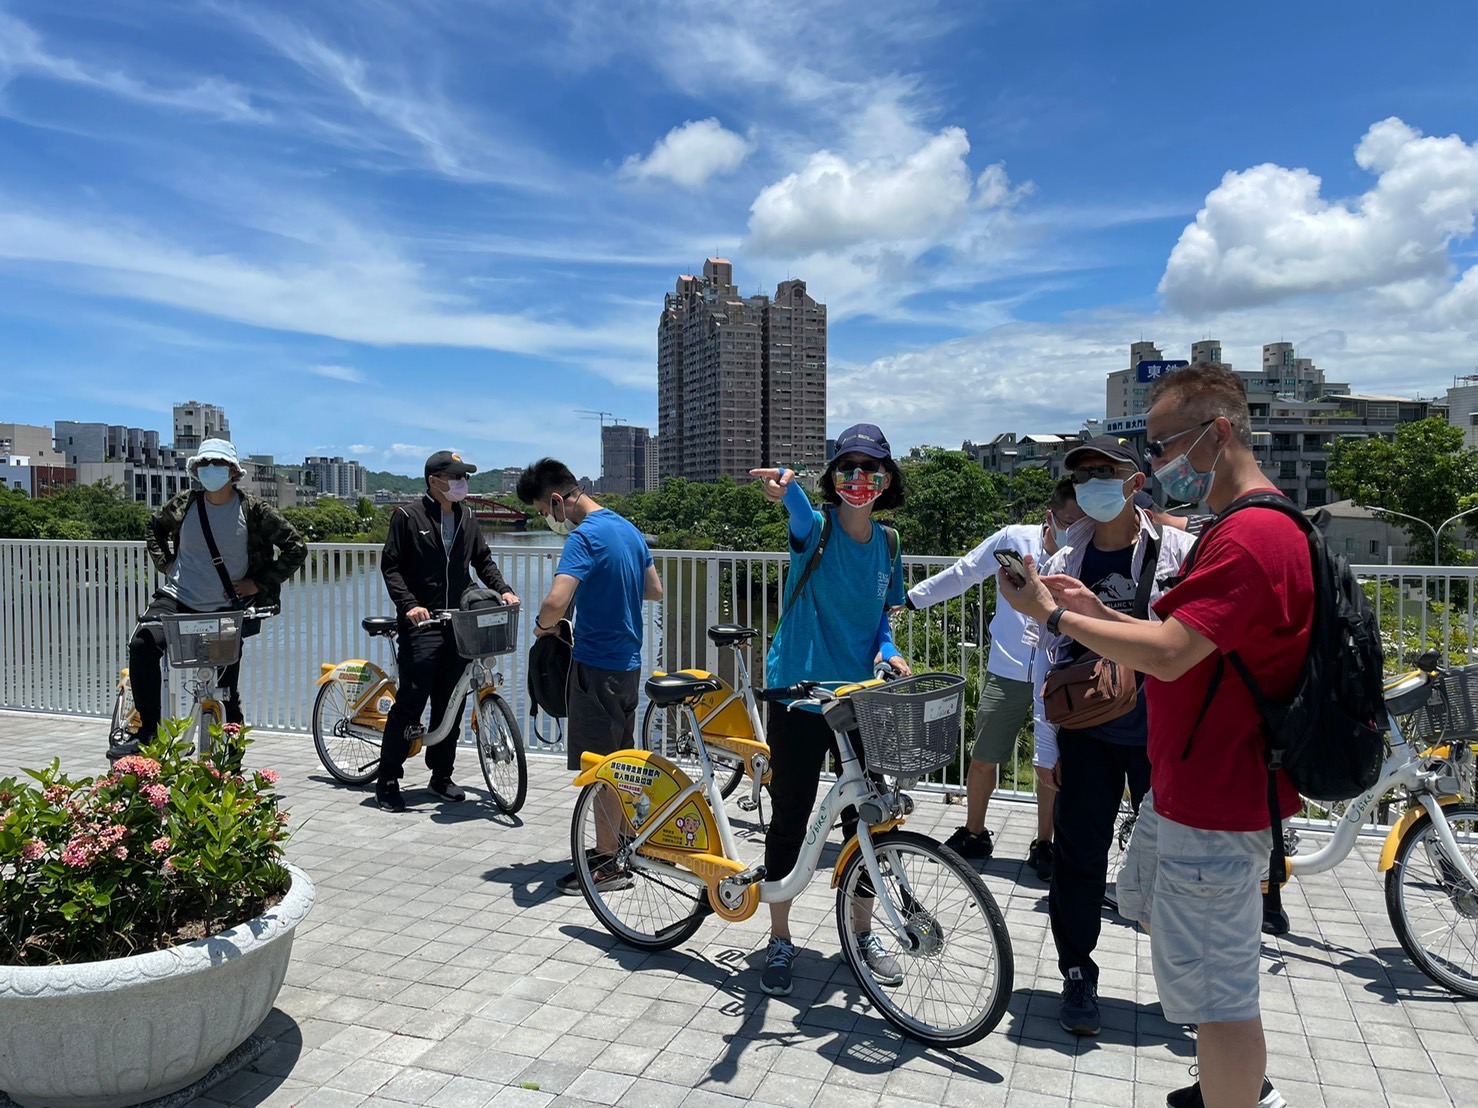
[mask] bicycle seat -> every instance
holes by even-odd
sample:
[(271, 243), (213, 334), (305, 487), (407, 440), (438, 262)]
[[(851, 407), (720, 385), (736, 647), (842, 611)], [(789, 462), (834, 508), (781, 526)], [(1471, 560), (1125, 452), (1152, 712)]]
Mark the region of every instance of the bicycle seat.
[(660, 707), (666, 707), (713, 692), (719, 691), (723, 686), (721, 680), (715, 677), (698, 677), (680, 672), (650, 677), (645, 684), (645, 690), (651, 702)]
[(1416, 670), (1403, 675), (1385, 684), (1383, 690), (1386, 707), (1393, 714), (1399, 716), (1406, 715), (1425, 705), (1431, 698), (1437, 687), (1426, 672)]
[(758, 629), (735, 624), (720, 624), (707, 627), (707, 637), (717, 646), (729, 646), (750, 640), (759, 634)]
[(361, 627), (372, 637), (381, 636), (394, 636), (398, 629), (398, 622), (395, 616), (375, 616), (362, 618)]

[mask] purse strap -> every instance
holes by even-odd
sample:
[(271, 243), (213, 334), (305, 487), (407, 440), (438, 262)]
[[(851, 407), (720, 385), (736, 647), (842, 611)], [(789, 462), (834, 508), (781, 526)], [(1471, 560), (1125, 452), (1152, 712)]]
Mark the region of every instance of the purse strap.
[(1140, 575), (1137, 585), (1133, 611), (1135, 619), (1147, 619), (1149, 613), (1150, 595), (1158, 567), (1159, 537), (1152, 534), (1145, 541), (1145, 550), (1140, 569)]
[(210, 554), (212, 562), (218, 574), (228, 601), (235, 604), (241, 600), (227, 571), (212, 532), (205, 505), (204, 494), (196, 496), (195, 503), (199, 509), (198, 515), (204, 538)]

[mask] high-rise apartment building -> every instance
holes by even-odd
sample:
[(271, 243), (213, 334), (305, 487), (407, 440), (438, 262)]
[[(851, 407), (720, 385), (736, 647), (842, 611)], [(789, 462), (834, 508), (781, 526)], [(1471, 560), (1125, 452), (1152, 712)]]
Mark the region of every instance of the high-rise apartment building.
[(341, 457), (306, 457), (302, 469), (303, 484), (317, 497), (331, 497), (341, 500), (355, 500), (368, 495), (368, 472), (362, 464), (354, 460), (347, 461)]
[(773, 299), (764, 295), (740, 296), (728, 259), (708, 258), (701, 277), (683, 274), (665, 300), (658, 327), (658, 469), (661, 477), (678, 476), (697, 481), (714, 481), (726, 475), (744, 482), (751, 468), (782, 463), (818, 471), (825, 461), (826, 363), (826, 308), (808, 294), (804, 280), (788, 280), (779, 286)]
[(229, 423), (222, 407), (192, 400), (173, 406), (174, 450), (193, 453), (204, 439), (215, 438), (230, 440)]
[(127, 488), (133, 499), (152, 508), (161, 506), (174, 495), (190, 486), (186, 463), (192, 451), (183, 451), (161, 445), (159, 432), (141, 428), (90, 422), (58, 421), (53, 424), (55, 449), (65, 456), (68, 465), (76, 468), (78, 484), (90, 484), (110, 480)]
[(652, 445), (648, 428), (614, 424), (602, 427), (602, 473), (600, 483), (600, 492), (624, 495), (646, 490), (647, 485), (648, 458)]

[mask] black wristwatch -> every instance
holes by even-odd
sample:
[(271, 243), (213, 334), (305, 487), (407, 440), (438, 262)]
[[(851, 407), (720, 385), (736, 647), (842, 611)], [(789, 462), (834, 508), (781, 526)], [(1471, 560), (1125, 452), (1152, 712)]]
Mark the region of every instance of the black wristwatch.
[(1067, 610), (1063, 607), (1059, 606), (1050, 614), (1045, 623), (1046, 630), (1050, 633), (1055, 634), (1059, 634), (1060, 619)]

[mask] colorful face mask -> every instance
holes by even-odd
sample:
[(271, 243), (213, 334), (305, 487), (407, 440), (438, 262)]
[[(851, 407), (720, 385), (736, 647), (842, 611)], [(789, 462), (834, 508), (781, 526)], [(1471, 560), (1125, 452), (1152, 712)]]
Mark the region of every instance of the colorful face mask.
[(873, 503), (884, 491), (885, 475), (881, 472), (870, 473), (858, 467), (848, 472), (839, 469), (834, 473), (833, 480), (838, 495), (842, 501), (855, 507), (865, 507)]
[(196, 478), (205, 489), (212, 492), (221, 490), (228, 484), (231, 478), (231, 467), (223, 464), (200, 464), (196, 470)]
[(468, 482), (466, 478), (448, 480), (448, 486), (444, 493), (445, 498), (451, 502), (460, 502), (468, 496)]
[(1196, 470), (1189, 460), (1189, 454), (1211, 428), (1207, 427), (1189, 448), (1172, 459), (1162, 467), (1155, 470), (1155, 474), (1169, 496), (1183, 503), (1198, 503), (1203, 500), (1214, 482), (1215, 467), (1220, 455), (1219, 449), (1209, 470), (1204, 472)]

